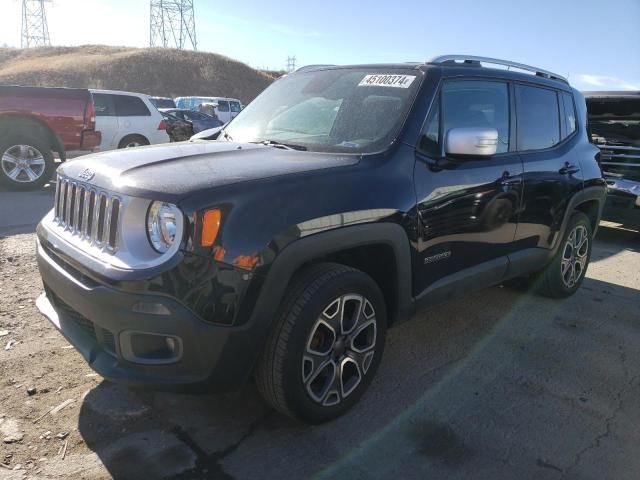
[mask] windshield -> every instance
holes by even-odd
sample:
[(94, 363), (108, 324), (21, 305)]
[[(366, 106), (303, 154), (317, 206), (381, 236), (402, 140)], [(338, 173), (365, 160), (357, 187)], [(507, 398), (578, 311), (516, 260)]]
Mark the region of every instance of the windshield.
[(344, 68), (291, 74), (277, 81), (243, 110), (225, 130), (226, 138), (241, 142), (271, 142), (299, 146), (312, 151), (363, 153), (370, 153), (380, 151), (387, 147), (396, 137), (409, 110), (421, 79), (421, 72), (413, 69), (348, 69)]

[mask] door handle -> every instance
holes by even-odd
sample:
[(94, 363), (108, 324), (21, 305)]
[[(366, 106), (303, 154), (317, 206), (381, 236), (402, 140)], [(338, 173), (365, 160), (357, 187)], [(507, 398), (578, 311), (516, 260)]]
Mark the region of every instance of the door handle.
[(519, 184), (522, 180), (518, 177), (512, 177), (510, 172), (508, 171), (504, 171), (501, 177), (498, 182), (498, 184), (502, 187), (509, 188), (513, 188), (513, 186)]
[(560, 174), (565, 175), (571, 175), (577, 173), (580, 169), (580, 168), (567, 162), (565, 162), (565, 164), (559, 171)]

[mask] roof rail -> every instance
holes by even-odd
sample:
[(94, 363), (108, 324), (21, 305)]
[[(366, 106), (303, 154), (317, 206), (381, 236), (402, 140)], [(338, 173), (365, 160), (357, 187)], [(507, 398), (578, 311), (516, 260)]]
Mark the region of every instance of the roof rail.
[(303, 66), (297, 69), (296, 72), (301, 72), (314, 70), (327, 67), (334, 67), (337, 65), (329, 64), (312, 64), (314, 65), (309, 65)]
[(536, 75), (546, 78), (558, 80), (568, 83), (568, 80), (563, 76), (536, 67), (510, 61), (486, 57), (466, 55), (443, 55), (432, 59), (427, 63), (436, 64), (453, 63), (458, 61), (468, 64), (477, 64), (486, 63), (514, 68), (521, 70), (532, 72)]

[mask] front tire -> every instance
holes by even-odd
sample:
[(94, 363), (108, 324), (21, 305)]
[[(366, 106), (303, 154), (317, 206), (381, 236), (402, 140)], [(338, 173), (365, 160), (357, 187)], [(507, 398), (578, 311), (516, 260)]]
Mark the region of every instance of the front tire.
[(281, 310), (256, 370), (255, 376), (258, 389), (269, 404), (286, 415), (310, 423), (321, 423), (334, 419), (349, 410), (363, 395), (376, 372), (382, 356), (386, 334), (386, 310), (383, 296), (375, 282), (365, 273), (340, 264), (324, 263), (311, 266), (296, 275), (289, 287)]
[(566, 231), (555, 257), (539, 275), (537, 288), (540, 294), (553, 298), (565, 298), (574, 294), (583, 282), (590, 259), (593, 240), (593, 232), (590, 220), (583, 212), (574, 212), (568, 223)]
[(0, 141), (0, 183), (13, 190), (32, 190), (40, 188), (50, 180), (55, 166), (53, 154), (48, 145), (36, 138), (30, 138), (23, 136), (14, 136)]

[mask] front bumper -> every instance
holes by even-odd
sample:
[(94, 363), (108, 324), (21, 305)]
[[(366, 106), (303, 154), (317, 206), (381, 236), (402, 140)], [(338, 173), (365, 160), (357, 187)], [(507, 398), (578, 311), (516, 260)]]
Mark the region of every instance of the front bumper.
[[(258, 355), (252, 323), (236, 327), (228, 327), (207, 323), (173, 298), (155, 294), (142, 294), (126, 292), (101, 284), (80, 274), (37, 242), (37, 262), (46, 291), (37, 300), (38, 308), (83, 356), (91, 367), (106, 379), (131, 386), (174, 391), (228, 391), (238, 389), (247, 379)], [(170, 336), (181, 340), (181, 355), (175, 362), (163, 364), (146, 364), (127, 360), (123, 354), (129, 346), (123, 344), (131, 331)], [(163, 305), (162, 314), (138, 313), (133, 307), (142, 304)]]

